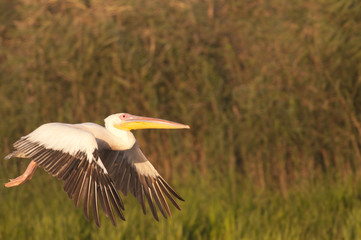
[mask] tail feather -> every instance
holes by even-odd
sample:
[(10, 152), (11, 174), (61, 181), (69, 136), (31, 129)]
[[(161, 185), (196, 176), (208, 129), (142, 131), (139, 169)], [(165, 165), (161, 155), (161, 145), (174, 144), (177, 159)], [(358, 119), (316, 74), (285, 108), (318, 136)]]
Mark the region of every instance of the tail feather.
[(24, 158), (26, 158), (25, 154), (19, 151), (15, 151), (11, 153), (6, 156), (5, 155), (5, 159), (7, 159), (7, 160), (13, 157)]
[(13, 157), (14, 153), (12, 153), (8, 154), (6, 157), (5, 155), (5, 159), (9, 160), (9, 159)]

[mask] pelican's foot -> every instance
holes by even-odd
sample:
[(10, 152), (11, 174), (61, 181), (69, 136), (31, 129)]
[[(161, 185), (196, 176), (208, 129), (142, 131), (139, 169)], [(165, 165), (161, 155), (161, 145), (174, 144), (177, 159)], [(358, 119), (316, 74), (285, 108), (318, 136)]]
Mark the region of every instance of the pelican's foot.
[(5, 184), (5, 187), (13, 187), (18, 186), (25, 183), (26, 182), (32, 179), (33, 173), (34, 175), (36, 168), (37, 170), (38, 164), (33, 161), (31, 161), (28, 166), (26, 170), (23, 174), (18, 177), (14, 179), (9, 179), (9, 182)]
[(14, 179), (9, 179), (9, 182), (5, 184), (5, 187), (14, 187), (22, 184), (31, 179), (26, 176), (22, 175)]

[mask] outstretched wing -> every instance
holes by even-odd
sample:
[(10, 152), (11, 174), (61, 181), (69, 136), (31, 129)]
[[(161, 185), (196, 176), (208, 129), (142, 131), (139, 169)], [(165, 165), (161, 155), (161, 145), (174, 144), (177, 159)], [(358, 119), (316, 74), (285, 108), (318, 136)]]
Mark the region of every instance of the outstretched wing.
[(140, 149), (137, 141), (132, 148), (124, 151), (104, 150), (99, 151), (99, 154), (105, 167), (109, 173), (117, 189), (122, 191), (125, 196), (130, 191), (138, 200), (142, 207), (143, 213), (146, 214), (145, 199), (146, 199), (150, 207), (152, 213), (155, 219), (158, 221), (157, 206), (164, 217), (167, 218), (167, 214), (171, 217), (171, 212), (166, 199), (165, 194), (168, 198), (177, 209), (181, 210), (181, 209), (174, 197), (182, 201), (184, 201), (162, 177), (158, 173), (151, 163), (149, 162)]
[(124, 207), (120, 197), (107, 171), (99, 157), (98, 152), (98, 146), (95, 138), (93, 134), (84, 130), (77, 128), (70, 124), (50, 123), (41, 126), (26, 136), (23, 137), (14, 144), (17, 154), (31, 159), (44, 168), (49, 173), (57, 177), (65, 182), (64, 189), (74, 201), (77, 208), (81, 200), (82, 202), (85, 216), (89, 221), (90, 213), (90, 204), (92, 209), (93, 217), (97, 226), (100, 227), (98, 207), (99, 202), (106, 216), (110, 218), (113, 224), (116, 225), (116, 221), (113, 213), (112, 206), (120, 218), (124, 220), (124, 216), (122, 211)]

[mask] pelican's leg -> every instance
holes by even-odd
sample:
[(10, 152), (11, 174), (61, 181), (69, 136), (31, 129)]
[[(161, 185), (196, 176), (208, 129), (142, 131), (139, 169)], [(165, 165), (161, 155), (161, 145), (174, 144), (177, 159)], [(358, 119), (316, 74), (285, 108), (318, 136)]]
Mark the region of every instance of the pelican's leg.
[(36, 170), (38, 166), (37, 162), (31, 161), (28, 166), (24, 173), (18, 177), (14, 179), (10, 179), (10, 181), (4, 185), (6, 186), (4, 187), (14, 187), (22, 184), (31, 179)]

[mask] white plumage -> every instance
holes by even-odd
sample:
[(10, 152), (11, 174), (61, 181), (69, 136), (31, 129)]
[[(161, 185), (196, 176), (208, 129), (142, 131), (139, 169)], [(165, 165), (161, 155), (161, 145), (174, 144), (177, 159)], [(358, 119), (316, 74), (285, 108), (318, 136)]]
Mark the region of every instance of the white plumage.
[(144, 214), (146, 213), (145, 201), (147, 201), (154, 218), (158, 220), (157, 208), (166, 219), (171, 213), (165, 195), (177, 209), (181, 209), (173, 197), (183, 200), (159, 174), (143, 154), (130, 130), (134, 129), (155, 128), (189, 128), (189, 126), (177, 123), (159, 119), (136, 116), (125, 113), (111, 115), (105, 119), (105, 128), (97, 124), (91, 123), (75, 124), (53, 123), (44, 124), (29, 134), (23, 137), (13, 145), (16, 150), (5, 158), (18, 157), (28, 158), (32, 160), (24, 174), (15, 179), (11, 179), (5, 186), (14, 187), (24, 183), (31, 178), (38, 166), (43, 167), (46, 171), (64, 181), (64, 189), (73, 200), (77, 206), (82, 202), (85, 215), (89, 220), (91, 207), (93, 213), (93, 217), (97, 225), (100, 226), (98, 208), (99, 204), (108, 218), (116, 225), (114, 211), (124, 220), (123, 210), (124, 206), (116, 190), (121, 190), (125, 196), (130, 191), (138, 200), (142, 207)]
[(67, 124), (59, 123), (49, 123), (41, 126), (26, 136), (30, 142), (38, 143), (46, 148), (60, 151), (74, 155), (79, 151), (86, 153), (87, 160), (91, 161), (93, 157), (93, 153), (95, 149), (98, 149), (98, 146), (95, 137), (91, 131), (87, 131), (76, 127), (76, 125)]

